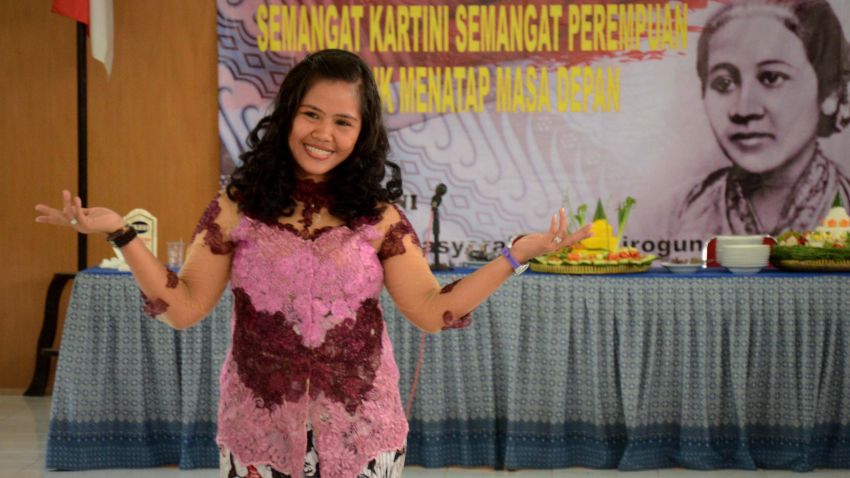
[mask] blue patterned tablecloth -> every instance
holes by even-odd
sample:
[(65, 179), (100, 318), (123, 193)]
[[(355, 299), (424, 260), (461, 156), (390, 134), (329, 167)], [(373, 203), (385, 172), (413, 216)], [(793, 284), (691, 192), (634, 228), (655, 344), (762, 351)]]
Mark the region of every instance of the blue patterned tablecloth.
[[(583, 277), (531, 274), (511, 279), (476, 311), (472, 328), (428, 336), (421, 378), (411, 417), (407, 463), (435, 467), (458, 465), (516, 469), (579, 466), (628, 470), (677, 466), (700, 469), (765, 467), (807, 471), (817, 467), (850, 469), (850, 274), (795, 274), (774, 272), (737, 276), (717, 270), (679, 276), (655, 271), (644, 275)], [(228, 291), (210, 316), (198, 325), (180, 333), (142, 315), (139, 292), (130, 275), (89, 269), (77, 275), (65, 323), (53, 399), (46, 459), (48, 468), (75, 469), (154, 466), (176, 462), (182, 468), (218, 466), (214, 441), (219, 369), (229, 343), (232, 297)], [(415, 370), (420, 334), (397, 311), (385, 293), (382, 303), (402, 376), (400, 385), (405, 399)], [(443, 284), (464, 276), (464, 271), (439, 275)]]

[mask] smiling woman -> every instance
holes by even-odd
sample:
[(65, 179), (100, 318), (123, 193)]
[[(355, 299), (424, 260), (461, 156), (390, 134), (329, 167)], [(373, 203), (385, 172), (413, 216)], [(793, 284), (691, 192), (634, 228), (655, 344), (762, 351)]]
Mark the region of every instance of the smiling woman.
[(213, 308), (229, 283), (234, 299), (232, 341), (222, 367), (216, 440), (220, 449), (220, 476), (279, 478), (376, 476), (398, 478), (403, 470), (408, 424), (400, 401), (399, 375), (379, 301), (384, 287), (409, 322), (430, 333), (469, 326), (473, 309), (532, 258), (578, 242), (591, 234), (587, 227), (568, 234), (564, 208), (552, 218), (547, 232), (527, 234), (501, 250), (500, 256), (464, 278), (443, 287), (432, 274), (414, 229), (396, 203), (403, 191), (399, 166), (388, 159), (389, 142), (383, 121), (380, 94), (370, 67), (355, 54), (341, 50), (324, 50), (308, 55), (289, 70), (275, 99), (273, 110), (249, 133), (248, 146), (227, 187), (210, 204), (200, 220), (179, 275), (163, 266), (115, 211), (103, 207), (83, 208), (80, 200), (64, 190), (62, 209), (37, 204), (38, 222), (70, 227), (81, 233), (108, 233), (107, 239), (120, 249), (143, 292), (147, 313), (178, 329), (186, 329), (204, 318)]
[(723, 7), (709, 19), (699, 40), (697, 70), (701, 81), (704, 107), (715, 138), (732, 166), (714, 172), (690, 191), (678, 216), (678, 232), (687, 233), (691, 229), (722, 234), (779, 233), (788, 229), (809, 230), (824, 216), (837, 192), (847, 201), (850, 190), (850, 181), (818, 148), (818, 139), (840, 131), (848, 124), (847, 84), (850, 79), (850, 61), (847, 42), (835, 13), (825, 0), (750, 0)]

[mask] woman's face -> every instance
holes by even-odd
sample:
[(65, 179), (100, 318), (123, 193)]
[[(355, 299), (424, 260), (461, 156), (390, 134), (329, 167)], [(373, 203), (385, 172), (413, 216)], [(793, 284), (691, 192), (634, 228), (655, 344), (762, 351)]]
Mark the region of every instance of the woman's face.
[(704, 104), (710, 124), (719, 143), (728, 158), (739, 167), (751, 173), (768, 173), (789, 165), (797, 159), (809, 160), (815, 146), (819, 110), (816, 74), (805, 53), (801, 40), (776, 19), (769, 17), (750, 17), (732, 20), (715, 32), (708, 45), (708, 75), (704, 97)]
[(288, 144), (296, 163), (299, 177), (313, 179), (319, 181), (324, 179), (327, 173), (348, 158), (354, 148), (361, 129), (361, 120), (358, 84), (341, 81), (319, 80), (306, 93), (295, 114), (288, 140)]

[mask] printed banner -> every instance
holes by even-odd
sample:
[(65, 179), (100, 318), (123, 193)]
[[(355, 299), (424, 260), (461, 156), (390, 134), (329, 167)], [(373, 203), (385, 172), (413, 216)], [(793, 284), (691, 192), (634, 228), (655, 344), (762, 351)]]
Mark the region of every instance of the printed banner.
[(442, 256), (459, 265), (471, 250), (496, 251), (511, 235), (547, 229), (551, 215), (563, 205), (574, 218), (586, 204), (585, 220), (591, 220), (599, 200), (614, 225), (618, 206), (631, 196), (636, 201), (625, 230), (617, 232), (622, 244), (661, 256), (696, 257), (707, 239), (718, 234), (779, 233), (787, 229), (810, 230), (824, 217), (837, 192), (850, 205), (850, 134), (844, 132), (850, 112), (848, 104), (850, 2), (838, 0), (752, 1), (693, 0), (649, 2), (511, 0), (426, 2), (406, 0), (330, 1), (218, 0), (219, 109), (222, 178), (238, 165), (249, 132), (268, 109), (287, 71), (307, 53), (330, 47), (355, 51), (372, 66), (382, 95), (393, 160), (402, 167), (405, 193), (402, 205), (425, 242), (432, 197), (439, 183), (448, 187), (440, 209), (440, 247)]

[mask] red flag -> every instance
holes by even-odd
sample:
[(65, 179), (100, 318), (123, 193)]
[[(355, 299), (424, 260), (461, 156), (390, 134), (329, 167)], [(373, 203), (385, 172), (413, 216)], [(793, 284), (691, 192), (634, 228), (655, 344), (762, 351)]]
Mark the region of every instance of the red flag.
[(70, 18), (82, 23), (89, 24), (89, 0), (53, 0), (51, 11)]
[(107, 74), (110, 75), (113, 61), (113, 0), (53, 0), (51, 11), (88, 25), (88, 32), (91, 39), (91, 51), (94, 58), (104, 64), (107, 70)]

